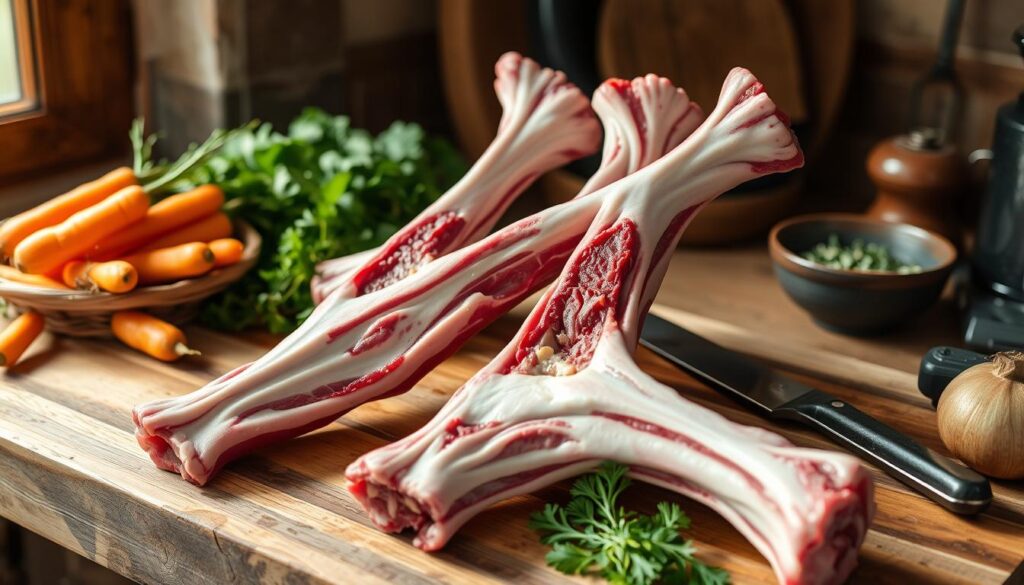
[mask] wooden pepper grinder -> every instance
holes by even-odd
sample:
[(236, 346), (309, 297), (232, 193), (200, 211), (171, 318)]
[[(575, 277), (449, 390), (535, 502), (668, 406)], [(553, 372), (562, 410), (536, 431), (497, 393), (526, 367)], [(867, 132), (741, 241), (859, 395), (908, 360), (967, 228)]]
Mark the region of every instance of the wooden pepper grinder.
[(964, 6), (964, 0), (948, 0), (942, 33), (934, 66), (912, 87), (909, 127), (911, 132), (884, 140), (874, 147), (867, 158), (867, 171), (877, 190), (877, 198), (866, 214), (886, 221), (908, 223), (940, 233), (959, 246), (963, 229), (955, 215), (955, 199), (964, 191), (969, 179), (969, 169), (966, 158), (956, 150), (952, 140), (960, 111), (962, 91), (954, 70), (955, 52)]
[(958, 246), (961, 239), (962, 227), (955, 214), (955, 201), (967, 185), (969, 171), (966, 159), (952, 144), (941, 144), (929, 130), (916, 130), (906, 134), (884, 140), (874, 147), (867, 158), (867, 171), (877, 190), (877, 197), (866, 214), (890, 222), (908, 223), (942, 234)]

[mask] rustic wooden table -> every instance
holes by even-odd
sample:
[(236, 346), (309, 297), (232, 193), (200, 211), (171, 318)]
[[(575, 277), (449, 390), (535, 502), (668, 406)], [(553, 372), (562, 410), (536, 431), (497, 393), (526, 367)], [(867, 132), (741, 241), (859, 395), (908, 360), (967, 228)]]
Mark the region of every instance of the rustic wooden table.
[[(268, 338), (223, 335), (192, 327), (188, 333), (205, 358), (176, 365), (161, 364), (110, 342), (47, 338), (24, 362), (0, 380), (0, 515), (125, 575), (146, 582), (193, 583), (266, 582), (413, 583), (553, 583), (573, 580), (544, 567), (544, 549), (527, 526), (527, 516), (545, 501), (566, 499), (566, 484), (506, 502), (476, 517), (440, 554), (426, 554), (412, 547), (408, 535), (396, 537), (375, 531), (344, 488), (343, 468), (360, 454), (410, 432), (429, 418), (458, 386), (497, 351), (518, 325), (512, 316), (495, 324), (405, 395), (360, 407), (330, 427), (235, 462), (206, 488), (198, 488), (153, 467), (134, 441), (129, 413), (134, 403), (188, 392), (234, 366), (257, 357), (273, 341)], [(774, 280), (763, 248), (679, 252), (659, 299), (661, 313), (724, 345), (759, 357), (797, 373), (941, 452), (929, 403), (913, 388), (919, 355), (932, 344), (956, 342), (956, 323), (951, 306), (940, 306), (898, 335), (872, 340), (854, 340), (822, 331), (786, 299)], [(988, 512), (976, 518), (955, 517), (876, 471), (878, 513), (852, 581), (878, 583), (1001, 583), (1024, 556), (1024, 484), (996, 482), (996, 502)], [(705, 560), (728, 568), (736, 583), (772, 583), (768, 564), (724, 520), (696, 503), (682, 502), (694, 521), (691, 534)], [(802, 445), (831, 448), (828, 442), (799, 428), (766, 423), (681, 374), (643, 349), (637, 356), (647, 372), (737, 421), (771, 427)], [(646, 485), (630, 489), (625, 504), (645, 510), (675, 495)]]

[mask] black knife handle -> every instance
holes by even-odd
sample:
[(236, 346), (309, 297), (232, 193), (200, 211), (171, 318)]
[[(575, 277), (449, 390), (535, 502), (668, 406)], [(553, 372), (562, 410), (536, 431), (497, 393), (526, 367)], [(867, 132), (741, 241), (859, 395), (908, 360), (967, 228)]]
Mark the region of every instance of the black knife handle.
[(808, 422), (826, 432), (858, 454), (871, 461), (896, 478), (957, 514), (974, 514), (982, 511), (990, 504), (992, 497), (991, 487), (987, 479), (973, 470), (916, 443), (898, 431), (872, 418), (848, 403), (813, 389), (775, 410), (775, 416)]
[(922, 358), (919, 370), (918, 385), (920, 392), (932, 400), (932, 405), (936, 406), (941, 395), (952, 379), (968, 368), (988, 360), (986, 355), (963, 349), (945, 346), (937, 346), (929, 350)]

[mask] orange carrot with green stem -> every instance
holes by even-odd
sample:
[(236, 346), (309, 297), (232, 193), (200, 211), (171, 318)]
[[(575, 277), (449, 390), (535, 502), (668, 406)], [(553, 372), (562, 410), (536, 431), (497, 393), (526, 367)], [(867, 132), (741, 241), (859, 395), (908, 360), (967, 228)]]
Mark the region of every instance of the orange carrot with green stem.
[(43, 228), (59, 224), (78, 212), (96, 204), (124, 188), (139, 183), (131, 168), (120, 167), (93, 181), (84, 184), (62, 195), (53, 198), (31, 209), (7, 219), (0, 227), (0, 258), (10, 258), (18, 244), (31, 234)]
[(128, 186), (142, 184), (146, 193), (162, 193), (220, 149), (237, 132), (254, 128), (259, 122), (254, 120), (242, 127), (232, 130), (215, 130), (205, 142), (188, 150), (175, 162), (166, 166), (155, 167), (148, 160), (153, 140), (144, 138), (141, 120), (137, 120), (130, 134), (136, 154), (135, 169), (124, 167), (118, 168), (95, 180), (84, 184), (66, 193), (5, 221), (0, 227), (0, 262), (12, 258), (18, 244), (30, 235), (44, 228), (54, 226), (69, 219), (73, 214), (95, 205)]
[(195, 242), (207, 242), (231, 236), (232, 232), (231, 222), (227, 215), (222, 212), (218, 212), (190, 225), (169, 233), (141, 247), (138, 251), (147, 251)]
[(0, 366), (10, 367), (15, 365), (24, 352), (38, 336), (42, 332), (45, 322), (42, 316), (34, 312), (26, 312), (10, 323), (0, 334)]
[(108, 260), (124, 253), (132, 251), (170, 232), (198, 221), (219, 211), (224, 201), (223, 191), (215, 185), (204, 185), (190, 191), (172, 195), (151, 206), (142, 220), (98, 242), (86, 255), (90, 260)]
[(117, 260), (105, 262), (89, 262), (77, 260), (67, 263), (64, 267), (62, 273), (63, 281), (68, 287), (95, 290), (101, 290), (113, 293), (124, 293), (129, 292), (135, 288), (138, 282), (137, 270), (128, 262)]
[(139, 253), (122, 258), (137, 269), (140, 284), (147, 285), (164, 283), (201, 276), (213, 268), (215, 258), (208, 245), (204, 243), (193, 242), (188, 244)]
[(30, 235), (15, 247), (13, 257), (15, 266), (24, 272), (36, 274), (48, 274), (58, 269), (69, 261), (80, 257), (98, 242), (144, 217), (149, 205), (149, 198), (140, 186), (129, 186), (94, 205), (78, 212), (59, 224), (44, 228)]
[(122, 311), (114, 314), (111, 321), (111, 329), (115, 336), (126, 345), (162, 361), (174, 361), (185, 355), (199, 355), (199, 352), (188, 347), (186, 338), (183, 332), (173, 325), (148, 314), (134, 311)]

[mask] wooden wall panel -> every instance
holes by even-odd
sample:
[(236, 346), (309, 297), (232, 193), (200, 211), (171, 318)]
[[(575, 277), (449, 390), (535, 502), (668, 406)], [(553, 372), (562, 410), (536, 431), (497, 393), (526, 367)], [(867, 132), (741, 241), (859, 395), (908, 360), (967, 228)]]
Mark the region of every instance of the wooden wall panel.
[(38, 0), (32, 2), (42, 88), (40, 109), (0, 123), (0, 178), (21, 175), (38, 170), (128, 151), (127, 133), (133, 113), (132, 100), (133, 57), (127, 0), (66, 0), (59, 2)]

